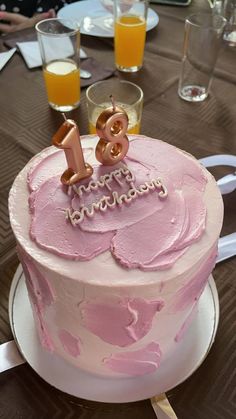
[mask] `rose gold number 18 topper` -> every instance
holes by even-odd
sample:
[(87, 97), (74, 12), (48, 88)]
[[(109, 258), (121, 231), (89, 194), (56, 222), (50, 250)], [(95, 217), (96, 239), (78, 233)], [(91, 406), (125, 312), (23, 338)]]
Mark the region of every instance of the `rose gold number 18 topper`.
[(93, 173), (93, 168), (89, 164), (84, 161), (83, 151), (81, 145), (79, 130), (77, 124), (72, 120), (67, 120), (64, 116), (65, 121), (53, 137), (53, 145), (59, 148), (64, 150), (67, 162), (68, 168), (61, 176), (61, 182), (66, 185), (71, 185), (78, 182), (83, 179), (90, 177)]

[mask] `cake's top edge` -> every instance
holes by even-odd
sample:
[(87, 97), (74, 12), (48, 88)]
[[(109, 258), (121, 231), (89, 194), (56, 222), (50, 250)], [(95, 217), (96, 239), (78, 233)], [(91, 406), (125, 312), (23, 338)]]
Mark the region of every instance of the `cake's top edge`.
[[(155, 273), (162, 272), (162, 277), (169, 278), (175, 270), (177, 274), (187, 269), (206, 256), (206, 241), (208, 249), (212, 248), (218, 238), (221, 227), (223, 210), (221, 197), (215, 181), (193, 156), (161, 141), (141, 136), (131, 136), (129, 152), (123, 162), (114, 167), (101, 166), (95, 159), (94, 150), (97, 140), (96, 136), (81, 136), (85, 158), (94, 168), (93, 178), (74, 188), (65, 189), (60, 182), (60, 175), (65, 168), (65, 159), (63, 151), (50, 147), (43, 151), (33, 158), (18, 176), (12, 188), (9, 201), (10, 215), (12, 226), (18, 240), (27, 252), (29, 245), (28, 228), (30, 233), (32, 249), (31, 255), (41, 263), (49, 263), (52, 270), (56, 270), (55, 261), (60, 260), (60, 274), (70, 266), (73, 274), (75, 266), (92, 270), (91, 282), (95, 280), (93, 269), (98, 269), (108, 279), (112, 266), (120, 285), (127, 276), (127, 270), (138, 278), (144, 276), (144, 272), (148, 270), (150, 281)], [(30, 216), (24, 211), (27, 222), (23, 222), (24, 217), (17, 212), (17, 203), (23, 187), (26, 200), (28, 193), (25, 183), (28, 177)], [(191, 251), (194, 247), (199, 248), (199, 257)], [(210, 229), (214, 222), (214, 234)], [(75, 261), (84, 261), (79, 264)]]

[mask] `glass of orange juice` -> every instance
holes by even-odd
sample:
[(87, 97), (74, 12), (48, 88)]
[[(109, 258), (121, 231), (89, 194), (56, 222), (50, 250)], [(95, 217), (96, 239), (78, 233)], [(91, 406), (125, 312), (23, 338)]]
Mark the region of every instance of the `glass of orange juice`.
[(114, 0), (114, 18), (115, 26), (114, 24), (115, 37), (114, 41), (115, 51), (115, 63), (118, 70), (125, 72), (136, 72), (142, 67), (146, 35), (146, 24), (149, 0)]
[(80, 37), (80, 31), (77, 22), (72, 21), (65, 19), (53, 18), (40, 21), (36, 26), (36, 28), (43, 65), (43, 72), (48, 99), (49, 105), (54, 109), (63, 112), (70, 111), (78, 107), (80, 100), (80, 78), (79, 59)]
[(88, 112), (89, 132), (91, 134), (96, 134), (96, 123), (99, 116), (104, 109), (112, 106), (111, 95), (116, 105), (122, 108), (126, 111), (129, 120), (128, 125), (128, 134), (139, 134), (141, 122), (143, 103), (143, 91), (139, 86), (131, 82), (117, 79), (111, 79), (93, 83), (86, 91), (86, 99)]

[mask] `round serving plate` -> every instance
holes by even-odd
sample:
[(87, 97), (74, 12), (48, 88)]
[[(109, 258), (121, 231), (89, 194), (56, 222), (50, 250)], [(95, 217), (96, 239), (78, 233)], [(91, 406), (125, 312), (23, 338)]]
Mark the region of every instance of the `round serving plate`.
[(41, 346), (37, 336), (30, 304), (25, 283), (22, 267), (19, 265), (14, 277), (11, 288), (9, 300), (9, 314), (12, 331), (17, 345), (24, 358), (38, 375), (54, 387), (73, 396), (95, 401), (117, 403), (131, 402), (149, 398), (167, 391), (186, 380), (202, 363), (206, 357), (214, 341), (219, 319), (219, 303), (217, 291), (213, 277), (210, 276), (209, 281), (199, 301), (198, 310), (191, 326), (185, 334), (181, 342), (179, 342), (172, 357), (162, 363), (157, 372), (140, 377), (130, 378), (106, 378), (91, 374), (76, 368), (54, 354), (46, 352)]
[[(101, 0), (88, 0), (82, 1), (75, 2), (65, 6), (58, 11), (58, 17), (61, 18), (76, 20), (80, 25), (80, 34), (101, 37), (106, 37), (110, 38), (114, 36), (114, 29), (113, 24), (107, 24), (112, 18), (112, 14), (107, 12), (100, 1)], [(159, 21), (159, 17), (157, 13), (149, 7), (148, 9), (146, 31), (153, 29), (157, 25)]]

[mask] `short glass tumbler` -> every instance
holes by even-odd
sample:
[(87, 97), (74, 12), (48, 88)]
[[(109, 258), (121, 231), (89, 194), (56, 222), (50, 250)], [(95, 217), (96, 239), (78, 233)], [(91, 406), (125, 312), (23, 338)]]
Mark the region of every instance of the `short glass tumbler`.
[(99, 116), (105, 109), (112, 106), (111, 95), (116, 105), (124, 109), (127, 113), (129, 121), (128, 126), (128, 134), (139, 134), (142, 114), (143, 102), (143, 92), (141, 88), (135, 84), (128, 81), (121, 81), (118, 79), (109, 79), (111, 80), (106, 80), (95, 83), (88, 88), (86, 92), (86, 99), (88, 112), (89, 128), (89, 134), (96, 134), (96, 123)]
[(186, 101), (193, 102), (200, 102), (207, 98), (211, 83), (214, 69), (222, 42), (222, 35), (226, 21), (224, 17), (208, 13), (197, 13), (186, 18), (185, 24), (184, 45), (181, 74), (179, 80), (178, 93), (180, 97)]

